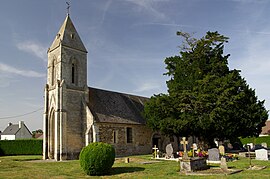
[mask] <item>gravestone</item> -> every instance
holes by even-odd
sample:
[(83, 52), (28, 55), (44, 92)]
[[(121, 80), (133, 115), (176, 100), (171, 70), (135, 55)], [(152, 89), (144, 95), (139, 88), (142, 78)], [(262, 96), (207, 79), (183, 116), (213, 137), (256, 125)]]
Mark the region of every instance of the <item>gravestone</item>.
[(173, 148), (171, 143), (167, 145), (166, 148), (166, 158), (173, 158)]
[(197, 145), (198, 144), (194, 143), (192, 145), (192, 154), (193, 158), (195, 155), (195, 151), (199, 150), (198, 149)]
[(225, 147), (222, 145), (220, 145), (219, 148), (219, 152), (221, 155), (225, 155)]
[(220, 167), (222, 171), (227, 172), (228, 170), (226, 159), (227, 158), (222, 157), (221, 160)]
[(153, 148), (152, 148), (154, 151), (154, 158), (157, 158), (157, 154), (158, 156), (157, 151), (158, 149), (155, 144)]
[(261, 149), (255, 150), (256, 158), (256, 160), (269, 160), (268, 156), (268, 152), (267, 149), (263, 149), (265, 148)]
[(213, 149), (208, 149), (208, 161), (220, 161), (220, 157), (219, 150), (216, 148), (211, 148)]
[[(186, 137), (183, 137), (181, 143), (183, 146), (184, 150), (184, 154), (182, 158), (182, 160), (180, 160), (180, 171), (183, 172), (191, 172), (199, 170), (204, 170), (208, 168), (206, 161), (206, 158), (202, 157), (188, 157), (187, 152), (187, 147), (188, 141), (186, 141)], [(197, 145), (193, 145), (193, 150), (196, 149), (197, 151)]]
[(228, 143), (227, 146), (228, 149), (231, 150), (233, 149), (233, 145), (230, 143)]
[(261, 143), (261, 146), (265, 148), (267, 148), (267, 143), (263, 142), (265, 143)]
[(254, 148), (254, 144), (252, 143), (247, 143), (247, 146), (251, 147), (249, 148), (252, 149)]
[(206, 164), (206, 159), (203, 157), (192, 157), (188, 159), (184, 159), (180, 160), (180, 172), (192, 172), (200, 170), (204, 170), (208, 169), (207, 162)]
[(183, 159), (188, 159), (189, 158), (187, 154), (187, 147), (188, 141), (186, 141), (186, 137), (183, 137), (181, 142), (180, 142), (183, 146), (184, 150)]
[(160, 158), (159, 150), (157, 150), (156, 158)]

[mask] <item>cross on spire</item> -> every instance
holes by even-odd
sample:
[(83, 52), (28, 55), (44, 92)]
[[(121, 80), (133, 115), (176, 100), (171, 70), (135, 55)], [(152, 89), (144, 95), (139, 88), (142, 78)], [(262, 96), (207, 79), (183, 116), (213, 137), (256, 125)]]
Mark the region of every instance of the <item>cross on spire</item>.
[(71, 8), (70, 3), (71, 2), (66, 2), (67, 6), (67, 13), (68, 17), (70, 13), (70, 6)]

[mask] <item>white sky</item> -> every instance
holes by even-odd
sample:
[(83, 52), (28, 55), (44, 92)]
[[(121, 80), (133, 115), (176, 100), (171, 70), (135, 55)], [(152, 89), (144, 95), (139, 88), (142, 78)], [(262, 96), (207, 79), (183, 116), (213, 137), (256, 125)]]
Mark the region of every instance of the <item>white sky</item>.
[[(230, 38), (229, 42), (225, 47), (225, 54), (230, 53), (229, 64), (231, 69), (239, 69), (252, 88), (256, 90), (259, 99), (265, 99), (266, 108), (269, 109), (270, 105), (269, 89), (270, 71), (270, 19), (270, 1), (266, 0), (84, 0), (76, 1), (72, 0), (71, 5), (71, 18), (78, 32), (88, 51), (88, 86), (151, 97), (151, 95), (166, 92), (166, 78), (162, 75), (165, 71), (164, 58), (171, 56), (178, 55), (181, 39), (175, 35), (180, 30), (191, 33), (195, 32), (195, 37), (200, 38), (208, 31), (216, 31)], [(42, 128), (42, 116), (43, 110), (22, 117), (12, 118), (7, 117), (28, 113), (43, 108), (43, 91), (46, 81), (47, 56), (46, 51), (51, 44), (66, 16), (66, 0), (48, 0), (44, 1), (30, 0), (2, 0), (0, 6), (0, 115), (0, 131), (4, 130), (10, 121), (17, 124), (19, 120), (23, 120), (31, 131)]]

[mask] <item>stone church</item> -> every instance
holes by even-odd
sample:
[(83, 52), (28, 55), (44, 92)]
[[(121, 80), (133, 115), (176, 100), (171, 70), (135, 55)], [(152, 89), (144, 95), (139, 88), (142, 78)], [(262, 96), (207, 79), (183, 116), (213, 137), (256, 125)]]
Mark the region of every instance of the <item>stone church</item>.
[(152, 147), (155, 145), (162, 147), (170, 142), (169, 138), (164, 137), (153, 131), (146, 126), (146, 122), (142, 115), (144, 104), (149, 98), (88, 87), (87, 82), (87, 51), (74, 26), (68, 14), (48, 51), (47, 83), (45, 87), (45, 102), (43, 122), (44, 127), (43, 154), (43, 159), (65, 160), (72, 159), (77, 159), (82, 148), (93, 142), (104, 142), (114, 145), (117, 156), (121, 156), (139, 154), (148, 154), (152, 152)]

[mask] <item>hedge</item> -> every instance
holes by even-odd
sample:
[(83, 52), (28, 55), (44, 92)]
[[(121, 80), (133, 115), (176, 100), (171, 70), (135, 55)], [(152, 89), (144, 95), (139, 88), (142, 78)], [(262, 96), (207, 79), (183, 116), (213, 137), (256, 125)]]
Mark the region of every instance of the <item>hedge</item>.
[(15, 155), (42, 155), (43, 145), (43, 140), (32, 139), (28, 139), (26, 140), (1, 140), (0, 143), (0, 156)]
[(267, 143), (267, 146), (270, 146), (270, 136), (261, 136), (263, 137), (259, 137), (255, 138), (257, 137), (244, 138), (240, 138), (240, 139), (242, 143), (243, 144), (252, 143), (256, 144), (260, 144), (264, 142)]

